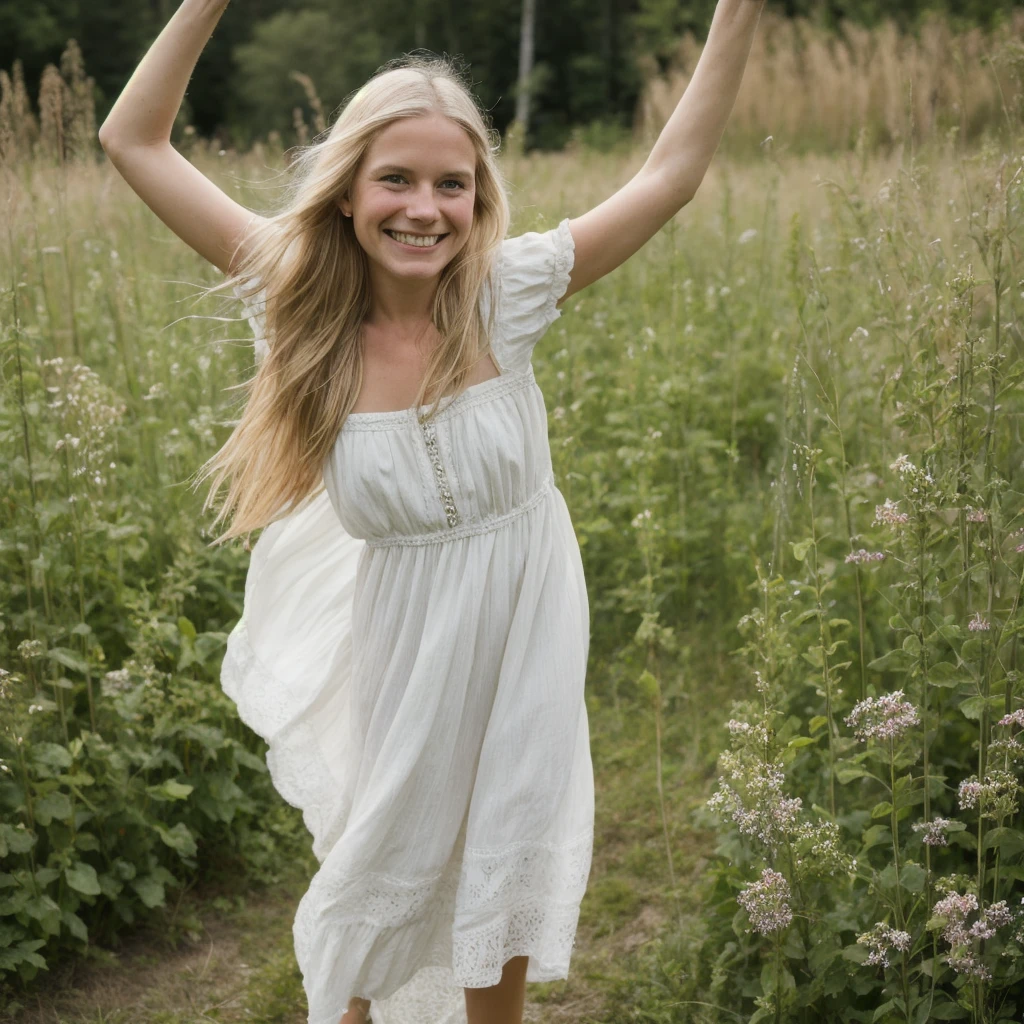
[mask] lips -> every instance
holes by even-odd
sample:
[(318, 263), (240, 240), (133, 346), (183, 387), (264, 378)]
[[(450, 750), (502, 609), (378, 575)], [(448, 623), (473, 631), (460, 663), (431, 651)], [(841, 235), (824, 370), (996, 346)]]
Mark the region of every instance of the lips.
[(446, 237), (448, 233), (426, 234), (397, 231), (393, 229), (383, 229), (384, 233), (401, 245), (412, 248), (420, 248), (425, 249), (434, 247)]

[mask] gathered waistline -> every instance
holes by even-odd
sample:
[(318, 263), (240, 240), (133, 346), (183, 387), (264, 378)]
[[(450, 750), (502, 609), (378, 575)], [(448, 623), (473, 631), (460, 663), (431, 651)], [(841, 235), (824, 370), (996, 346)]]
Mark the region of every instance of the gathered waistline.
[(534, 494), (523, 503), (506, 513), (475, 520), (463, 521), (457, 526), (444, 528), (420, 534), (406, 535), (399, 534), (381, 538), (368, 538), (365, 542), (368, 547), (407, 546), (434, 544), (495, 531), (507, 525), (535, 507), (551, 492), (555, 489), (553, 470)]

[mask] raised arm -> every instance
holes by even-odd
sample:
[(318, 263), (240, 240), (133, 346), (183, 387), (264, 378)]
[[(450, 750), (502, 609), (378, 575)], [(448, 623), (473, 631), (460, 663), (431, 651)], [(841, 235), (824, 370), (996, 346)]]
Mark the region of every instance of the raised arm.
[(171, 129), (196, 62), (227, 5), (228, 0), (184, 0), (140, 62), (100, 128), (99, 141), (113, 165), (145, 203), (178, 237), (227, 274), (232, 255), (247, 225), (257, 216), (227, 195), (178, 152), (170, 142)]
[(663, 129), (642, 168), (622, 188), (598, 206), (568, 223), (575, 243), (575, 258), (568, 288), (561, 301), (612, 271), (637, 251), (694, 196), (719, 145), (737, 95), (764, 0), (719, 0), (702, 53), (685, 92)]

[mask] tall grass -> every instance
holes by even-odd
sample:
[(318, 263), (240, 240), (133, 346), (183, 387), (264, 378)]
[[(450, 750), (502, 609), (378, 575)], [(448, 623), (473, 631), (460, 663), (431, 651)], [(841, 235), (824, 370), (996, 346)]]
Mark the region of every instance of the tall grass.
[[(862, 143), (869, 147), (919, 143), (956, 132), (962, 146), (974, 144), (986, 131), (999, 130), (1004, 137), (1021, 114), (1015, 84), (1024, 55), (1024, 11), (1017, 10), (1001, 28), (988, 33), (979, 28), (956, 32), (942, 15), (931, 13), (915, 35), (901, 33), (892, 19), (870, 29), (845, 20), (838, 36), (803, 18), (789, 19), (767, 10), (763, 14), (723, 144), (749, 152), (768, 135), (790, 149), (848, 150)], [(681, 40), (672, 68), (666, 75), (650, 74), (637, 115), (638, 128), (644, 140), (653, 140), (683, 93), (704, 46), (689, 33)]]

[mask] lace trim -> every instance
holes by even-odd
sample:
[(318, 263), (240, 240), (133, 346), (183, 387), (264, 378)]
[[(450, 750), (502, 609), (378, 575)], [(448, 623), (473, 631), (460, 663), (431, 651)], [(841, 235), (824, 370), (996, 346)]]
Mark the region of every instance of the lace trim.
[[(593, 840), (592, 826), (565, 844), (524, 841), (495, 850), (465, 849), (461, 864), (456, 855), (440, 873), (416, 879), (404, 879), (386, 873), (369, 871), (330, 877), (318, 872), (301, 902), (295, 923), (296, 951), (301, 965), (309, 963), (329, 931), (332, 943), (347, 949), (352, 972), (362, 972), (357, 950), (373, 941), (366, 928), (381, 930), (411, 926), (419, 919), (454, 914), (450, 965), (452, 985), (459, 987), (487, 987), (500, 981), (503, 966), (512, 956), (527, 955), (533, 959), (530, 981), (567, 977), (581, 902), (590, 870)], [(447, 967), (444, 951), (431, 946), (410, 967), (409, 978), (428, 966)], [(479, 884), (481, 878), (504, 880), (497, 890), (487, 881)], [(356, 929), (350, 937), (338, 931), (345, 927)]]
[(495, 531), (515, 520), (541, 503), (549, 492), (553, 491), (555, 486), (553, 473), (550, 473), (536, 493), (522, 504), (507, 512), (471, 521), (463, 521), (446, 529), (417, 534), (402, 534), (376, 538), (366, 538), (366, 547), (373, 548), (395, 546), (415, 546), (439, 543)]

